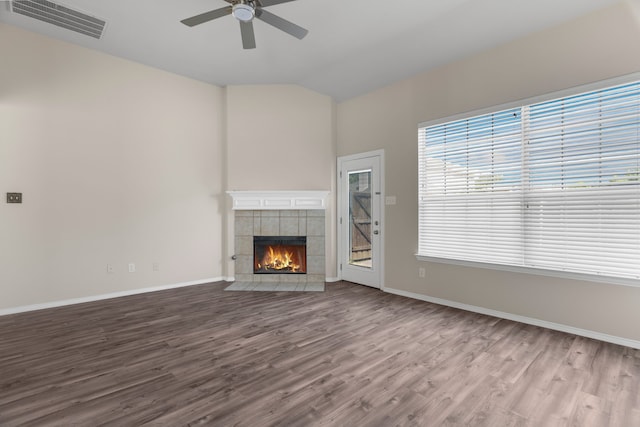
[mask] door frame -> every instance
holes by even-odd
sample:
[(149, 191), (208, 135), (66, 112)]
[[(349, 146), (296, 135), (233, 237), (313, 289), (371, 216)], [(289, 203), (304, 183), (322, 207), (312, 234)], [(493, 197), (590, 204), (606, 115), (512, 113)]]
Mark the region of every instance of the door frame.
[(346, 236), (344, 234), (344, 228), (340, 221), (345, 206), (341, 173), (344, 163), (349, 161), (360, 160), (378, 156), (379, 162), (379, 171), (380, 189), (374, 193), (379, 193), (379, 219), (380, 223), (379, 232), (379, 264), (377, 269), (379, 286), (363, 285), (373, 287), (381, 290), (385, 290), (385, 230), (386, 226), (385, 217), (385, 155), (384, 149), (380, 149), (372, 151), (337, 157), (337, 209), (336, 216), (338, 247), (338, 261), (337, 259), (338, 278), (343, 281), (343, 275), (342, 264), (346, 258), (348, 247)]

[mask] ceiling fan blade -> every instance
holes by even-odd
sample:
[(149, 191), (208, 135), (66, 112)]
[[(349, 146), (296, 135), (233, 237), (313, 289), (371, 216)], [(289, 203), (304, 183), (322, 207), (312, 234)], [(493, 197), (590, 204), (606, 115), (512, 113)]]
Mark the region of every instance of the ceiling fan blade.
[(232, 14), (232, 6), (227, 6), (222, 8), (214, 10), (204, 13), (182, 20), (181, 22), (186, 25), (191, 27), (225, 16)]
[(261, 20), (293, 36), (299, 39), (304, 38), (307, 34), (309, 31), (285, 19), (271, 13), (265, 10), (260, 9), (256, 9), (256, 17)]
[(294, 1), (295, 0), (258, 0), (258, 4), (259, 3), (261, 7), (265, 7), (272, 6), (278, 4)]
[(253, 24), (251, 21), (247, 22), (240, 21), (241, 34), (242, 38), (243, 48), (246, 49), (252, 49), (256, 47), (255, 37), (254, 32)]

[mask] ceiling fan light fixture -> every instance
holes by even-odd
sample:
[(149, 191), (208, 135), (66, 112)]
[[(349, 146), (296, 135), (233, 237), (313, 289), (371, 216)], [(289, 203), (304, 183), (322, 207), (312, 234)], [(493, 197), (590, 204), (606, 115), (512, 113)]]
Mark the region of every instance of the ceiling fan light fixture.
[(229, 5), (193, 16), (180, 21), (185, 25), (192, 27), (220, 18), (232, 15), (240, 24), (241, 35), (244, 49), (251, 49), (256, 48), (253, 20), (257, 19), (298, 39), (304, 38), (309, 31), (277, 15), (271, 13), (264, 9), (264, 7), (290, 2), (296, 0), (225, 0)]
[(237, 19), (242, 22), (248, 22), (252, 21), (255, 16), (255, 9), (251, 6), (247, 4), (241, 3), (233, 5), (232, 11), (232, 15)]

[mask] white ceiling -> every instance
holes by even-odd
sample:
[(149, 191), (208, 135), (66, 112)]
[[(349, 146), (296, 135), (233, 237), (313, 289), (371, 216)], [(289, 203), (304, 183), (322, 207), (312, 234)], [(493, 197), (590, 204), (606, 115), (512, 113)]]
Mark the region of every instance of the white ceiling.
[(272, 6), (265, 9), (309, 30), (307, 37), (300, 41), (260, 21), (254, 23), (257, 49), (242, 50), (239, 24), (231, 15), (191, 28), (179, 23), (184, 18), (228, 5), (224, 0), (52, 0), (55, 2), (106, 20), (107, 25), (102, 39), (97, 40), (10, 12), (8, 5), (0, 6), (0, 21), (55, 38), (221, 86), (229, 84), (268, 84), (275, 83), (298, 84), (342, 101), (449, 62), (563, 22), (615, 3), (620, 0), (299, 0)]

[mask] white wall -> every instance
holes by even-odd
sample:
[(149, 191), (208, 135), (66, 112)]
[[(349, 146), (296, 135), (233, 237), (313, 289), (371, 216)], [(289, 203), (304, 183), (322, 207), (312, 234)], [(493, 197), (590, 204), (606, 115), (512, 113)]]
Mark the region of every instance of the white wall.
[[(418, 262), (414, 255), (417, 251), (417, 129), (418, 123), (515, 101), (605, 79), (640, 71), (640, 22), (625, 2), (565, 24), (415, 77), (338, 105), (337, 117), (338, 141), (338, 156), (378, 149), (386, 149), (386, 195), (397, 195), (397, 206), (386, 206), (386, 286), (412, 293), (570, 326), (633, 340), (640, 340), (640, 288), (636, 288), (448, 265)], [(426, 279), (418, 278), (418, 267), (426, 267)]]
[[(223, 217), (222, 155), (224, 108), (223, 89), (0, 24), (0, 196), (0, 309), (71, 299), (218, 277), (222, 276), (222, 246), (220, 237)], [(23, 192), (24, 203), (20, 205), (5, 204), (5, 192)], [(128, 274), (126, 265), (135, 262), (138, 272)], [(107, 263), (114, 265), (114, 273), (107, 274)], [(159, 263), (160, 271), (153, 271), (153, 262)]]

